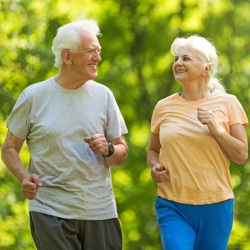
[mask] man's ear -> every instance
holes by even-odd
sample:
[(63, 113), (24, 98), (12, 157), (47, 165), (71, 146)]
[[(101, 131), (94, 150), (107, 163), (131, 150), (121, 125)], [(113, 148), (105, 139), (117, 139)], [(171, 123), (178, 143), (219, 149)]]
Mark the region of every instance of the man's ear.
[(62, 53), (62, 57), (65, 64), (70, 65), (72, 64), (72, 58), (71, 58), (69, 50), (63, 50)]

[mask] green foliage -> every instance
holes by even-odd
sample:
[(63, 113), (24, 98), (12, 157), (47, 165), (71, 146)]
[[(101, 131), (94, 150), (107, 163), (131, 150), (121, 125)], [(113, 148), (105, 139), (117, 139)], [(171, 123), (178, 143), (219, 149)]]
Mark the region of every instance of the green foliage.
[[(164, 0), (94, 0), (90, 2), (86, 0), (79, 1), (53, 0), (0, 0), (1, 43), (0, 50), (1, 55), (0, 64), (0, 146), (3, 140), (6, 130), (3, 123), (20, 93), (24, 87), (52, 76), (58, 72), (53, 66), (54, 59), (51, 49), (51, 44), (57, 28), (64, 23), (84, 18), (92, 18), (98, 20), (103, 36), (99, 39), (102, 46), (102, 61), (99, 67), (99, 76), (97, 80), (112, 89), (126, 121), (129, 131), (127, 138), (129, 146), (129, 158), (124, 166), (113, 169), (113, 183), (118, 205), (118, 210), (124, 234), (124, 249), (141, 250), (161, 250), (159, 236), (154, 213), (154, 204), (156, 185), (152, 183), (146, 161), (146, 156), (150, 131), (150, 120), (156, 101), (181, 89), (180, 85), (175, 82), (171, 70), (173, 59), (169, 51), (170, 46), (175, 37), (195, 33), (213, 39), (219, 52), (222, 70), (221, 78), (229, 93), (237, 95), (247, 113), (250, 114), (249, 96), (250, 60), (249, 35), (250, 31), (249, 20), (250, 4), (248, 0), (199, 0)], [(8, 172), (0, 162), (0, 249), (35, 249), (29, 231), (27, 204), (20, 192), (20, 185)], [(249, 183), (250, 165), (249, 160), (244, 167), (232, 163), (231, 170), (235, 196), (235, 222), (228, 249), (248, 250), (250, 234), (250, 187)], [(28, 156), (27, 149), (22, 150), (22, 160), (28, 166)]]
[[(29, 227), (29, 222), (27, 202), (23, 197), (20, 189), (20, 185), (16, 179), (7, 172), (5, 168), (1, 161), (0, 166), (0, 199), (1, 203), (0, 210), (0, 250), (17, 250), (21, 249), (30, 250), (35, 249), (34, 244), (31, 238)], [(29, 160), (28, 153), (26, 145), (25, 145), (21, 152), (21, 156), (24, 164), (27, 165)], [(0, 124), (0, 142), (2, 142), (4, 135), (7, 131), (2, 121)]]

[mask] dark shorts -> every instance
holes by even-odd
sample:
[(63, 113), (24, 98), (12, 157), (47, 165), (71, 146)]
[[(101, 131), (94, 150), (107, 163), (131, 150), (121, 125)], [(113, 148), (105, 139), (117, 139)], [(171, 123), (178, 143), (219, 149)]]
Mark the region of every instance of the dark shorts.
[(30, 224), (32, 236), (38, 250), (122, 250), (122, 234), (119, 220), (116, 218), (105, 220), (96, 220), (98, 221), (85, 220), (65, 219), (52, 216), (36, 212), (30, 212)]

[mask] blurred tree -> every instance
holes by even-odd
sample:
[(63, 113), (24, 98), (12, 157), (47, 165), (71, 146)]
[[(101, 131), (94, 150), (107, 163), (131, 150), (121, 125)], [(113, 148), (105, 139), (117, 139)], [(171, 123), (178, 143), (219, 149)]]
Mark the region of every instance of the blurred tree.
[[(221, 78), (229, 93), (236, 94), (248, 115), (250, 111), (249, 98), (250, 50), (249, 45), (249, 18), (250, 4), (248, 0), (204, 0), (200, 1), (192, 0), (168, 0), (164, 1), (156, 0), (94, 0), (90, 3), (86, 0), (79, 1), (53, 0), (0, 0), (0, 19), (2, 30), (0, 34), (0, 51), (1, 55), (0, 64), (0, 118), (1, 122), (0, 145), (3, 141), (5, 131), (4, 122), (18, 96), (24, 87), (52, 76), (58, 71), (53, 67), (54, 57), (51, 51), (51, 44), (57, 28), (67, 22), (85, 18), (92, 18), (98, 20), (103, 36), (99, 39), (102, 46), (102, 61), (99, 67), (99, 74), (98, 81), (110, 87), (113, 91), (126, 121), (129, 131), (127, 138), (129, 146), (129, 157), (127, 163), (120, 168), (113, 168), (113, 183), (118, 205), (118, 210), (124, 234), (124, 250), (156, 250), (161, 249), (157, 225), (155, 220), (154, 205), (156, 186), (151, 180), (149, 170), (146, 163), (146, 156), (150, 131), (150, 119), (155, 105), (158, 100), (181, 89), (181, 85), (175, 82), (171, 70), (173, 59), (169, 51), (170, 46), (175, 37), (190, 34), (199, 34), (213, 39), (220, 54), (222, 72)], [(0, 249), (35, 249), (29, 233), (27, 203), (20, 194), (20, 185), (7, 171), (1, 162), (0, 167), (0, 197), (1, 201), (0, 212)], [(248, 182), (250, 170), (250, 161), (243, 168), (232, 162), (232, 177), (236, 196), (235, 203), (235, 221), (230, 244), (228, 249), (250, 249), (250, 218), (250, 202), (248, 198), (250, 194), (250, 188)], [(27, 166), (29, 158), (25, 148), (22, 152), (22, 159)]]

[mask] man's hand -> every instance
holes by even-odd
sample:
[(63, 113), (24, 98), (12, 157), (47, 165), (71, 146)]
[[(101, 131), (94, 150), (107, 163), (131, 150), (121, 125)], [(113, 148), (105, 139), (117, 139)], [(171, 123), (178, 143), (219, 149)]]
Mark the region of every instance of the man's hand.
[(91, 149), (95, 154), (106, 155), (108, 154), (108, 143), (106, 139), (103, 134), (95, 134), (89, 137), (85, 137), (84, 140), (85, 142), (89, 144), (89, 146)]
[(35, 174), (31, 174), (29, 177), (29, 178), (23, 180), (22, 185), (22, 192), (23, 196), (29, 199), (30, 200), (34, 199), (38, 190), (38, 188), (42, 186), (42, 184), (39, 177)]

